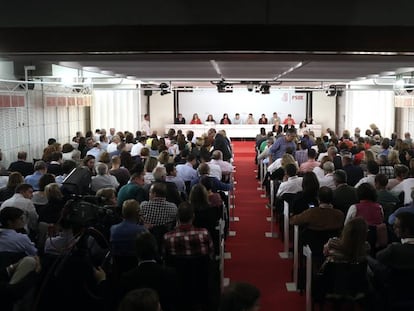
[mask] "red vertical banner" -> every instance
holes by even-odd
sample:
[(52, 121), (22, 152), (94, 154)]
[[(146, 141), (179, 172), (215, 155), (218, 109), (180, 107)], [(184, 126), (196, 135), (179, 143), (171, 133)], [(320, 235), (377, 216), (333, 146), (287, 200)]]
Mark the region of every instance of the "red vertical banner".
[(47, 106), (51, 107), (56, 106), (57, 98), (55, 97), (48, 96), (50, 97), (46, 97), (46, 106)]
[(1, 95), (0, 98), (1, 98), (0, 107), (11, 107), (11, 104), (10, 95)]
[(68, 97), (67, 102), (68, 100), (68, 106), (76, 106), (76, 98), (74, 97)]
[(22, 96), (12, 95), (11, 98), (11, 106), (14, 107), (24, 107), (24, 96)]
[(84, 106), (84, 101), (83, 97), (77, 97), (77, 106)]
[(59, 98), (58, 96), (57, 105), (60, 106), (66, 106), (66, 99), (68, 98), (64, 97), (60, 96)]
[(18, 96), (18, 107), (25, 107), (25, 96)]

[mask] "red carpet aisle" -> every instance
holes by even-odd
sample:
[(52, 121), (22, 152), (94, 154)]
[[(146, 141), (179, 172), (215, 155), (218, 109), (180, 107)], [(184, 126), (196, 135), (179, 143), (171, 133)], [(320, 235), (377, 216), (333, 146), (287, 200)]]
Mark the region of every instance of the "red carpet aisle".
[(231, 259), (225, 259), (225, 277), (233, 281), (243, 281), (251, 283), (258, 287), (262, 293), (261, 306), (261, 311), (287, 310), (294, 311), (305, 310), (305, 297), (295, 292), (291, 293), (287, 292), (285, 283), (292, 281), (291, 274), (293, 259), (285, 260), (279, 258), (279, 252), (283, 251), (282, 242), (278, 239), (265, 237), (265, 232), (270, 231), (270, 225), (265, 218), (271, 214), (265, 207), (267, 200), (259, 197), (264, 192), (256, 190), (259, 185), (255, 178), (254, 151), (254, 142), (233, 142), (236, 168), (235, 179), (237, 181), (235, 195), (235, 216), (240, 218), (240, 222), (231, 222), (230, 231), (236, 231), (236, 236), (227, 238), (226, 251), (231, 253)]

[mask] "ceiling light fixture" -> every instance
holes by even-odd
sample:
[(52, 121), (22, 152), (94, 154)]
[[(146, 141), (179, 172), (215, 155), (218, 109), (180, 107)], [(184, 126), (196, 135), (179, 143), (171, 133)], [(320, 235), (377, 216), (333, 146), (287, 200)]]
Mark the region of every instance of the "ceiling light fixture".
[(159, 87), (161, 90), (160, 95), (163, 96), (167, 94), (170, 94), (171, 92), (170, 85), (166, 83), (161, 83), (159, 86)]
[(229, 83), (226, 83), (223, 79), (216, 84), (217, 88), (217, 91), (220, 93), (228, 93), (233, 92), (233, 85)]
[(269, 83), (267, 82), (266, 82), (260, 86), (260, 90), (261, 94), (270, 94), (270, 87), (271, 87)]

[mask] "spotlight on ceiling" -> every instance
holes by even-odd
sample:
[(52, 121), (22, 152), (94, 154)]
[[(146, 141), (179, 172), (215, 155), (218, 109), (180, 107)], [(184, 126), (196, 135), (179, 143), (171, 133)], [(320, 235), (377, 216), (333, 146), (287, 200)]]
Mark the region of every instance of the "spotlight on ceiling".
[(233, 92), (233, 88), (232, 84), (227, 83), (223, 80), (222, 80), (216, 84), (217, 88), (217, 91), (220, 93), (228, 93)]
[(336, 86), (329, 86), (329, 88), (325, 91), (326, 95), (326, 96), (331, 97), (335, 96), (337, 95), (337, 91)]
[(260, 86), (260, 90), (261, 94), (270, 94), (270, 86), (267, 82), (265, 83)]
[(161, 88), (160, 95), (162, 96), (168, 94), (172, 93), (171, 92), (170, 87), (167, 83), (161, 83), (159, 86), (160, 90)]
[(254, 84), (253, 83), (249, 83), (247, 86), (247, 90), (250, 92), (252, 92), (254, 88)]

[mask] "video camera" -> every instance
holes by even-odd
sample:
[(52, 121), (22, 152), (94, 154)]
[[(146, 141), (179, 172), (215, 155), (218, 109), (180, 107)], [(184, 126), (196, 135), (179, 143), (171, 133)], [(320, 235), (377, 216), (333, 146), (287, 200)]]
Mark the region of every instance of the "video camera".
[(75, 226), (79, 228), (95, 227), (97, 226), (101, 227), (106, 223), (107, 219), (113, 217), (114, 213), (111, 206), (102, 206), (103, 202), (103, 198), (95, 196), (87, 195), (84, 196), (80, 195), (72, 195), (71, 199), (66, 202), (65, 208), (66, 210), (65, 215), (65, 219), (71, 226)]

